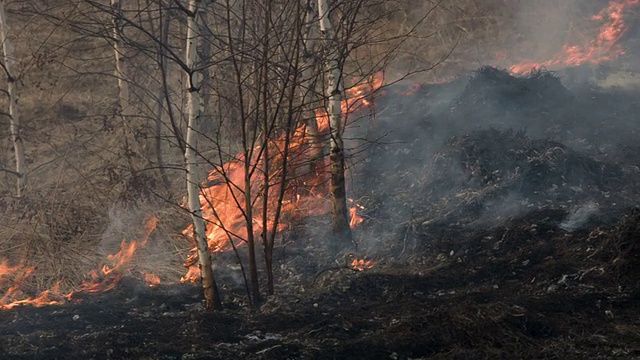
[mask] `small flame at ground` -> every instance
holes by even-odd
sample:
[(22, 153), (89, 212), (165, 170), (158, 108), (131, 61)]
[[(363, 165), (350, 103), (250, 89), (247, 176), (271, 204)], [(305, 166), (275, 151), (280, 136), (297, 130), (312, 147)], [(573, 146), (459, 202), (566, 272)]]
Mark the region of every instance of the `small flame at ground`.
[(373, 260), (367, 260), (363, 259), (354, 259), (350, 265), (349, 267), (353, 270), (358, 271), (362, 271), (373, 268), (374, 264)]
[[(0, 299), (0, 310), (7, 310), (19, 306), (30, 305), (38, 307), (62, 304), (71, 300), (75, 293), (99, 293), (106, 292), (114, 288), (119, 282), (126, 267), (131, 261), (137, 249), (146, 245), (151, 234), (156, 228), (158, 219), (154, 216), (148, 219), (145, 225), (145, 235), (141, 241), (122, 241), (120, 249), (117, 253), (106, 256), (111, 263), (110, 265), (103, 265), (101, 269), (89, 272), (88, 279), (81, 284), (76, 291), (65, 294), (60, 292), (60, 282), (51, 288), (42, 292), (37, 296), (30, 297), (22, 291), (25, 282), (34, 271), (34, 267), (25, 267), (21, 265), (11, 266), (4, 260), (0, 261), (0, 281), (4, 281), (6, 277), (11, 276), (13, 284)], [(160, 279), (155, 274), (145, 273), (145, 280), (149, 286), (154, 286), (160, 283)]]
[(152, 273), (148, 273), (142, 272), (142, 275), (143, 273), (145, 279), (145, 283), (150, 287), (154, 287), (160, 284), (161, 282), (160, 278), (156, 275)]
[(200, 279), (200, 270), (197, 265), (192, 265), (188, 267), (188, 270), (185, 276), (181, 277), (180, 282), (183, 283), (197, 283)]

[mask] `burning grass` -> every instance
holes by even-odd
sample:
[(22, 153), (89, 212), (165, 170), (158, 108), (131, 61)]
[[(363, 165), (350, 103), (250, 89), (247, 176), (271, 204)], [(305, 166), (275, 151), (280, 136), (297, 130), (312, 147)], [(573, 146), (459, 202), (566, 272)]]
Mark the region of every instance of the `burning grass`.
[(577, 66), (586, 63), (598, 64), (604, 61), (609, 61), (617, 59), (620, 55), (624, 54), (625, 50), (618, 42), (627, 30), (627, 15), (637, 10), (640, 1), (636, 0), (618, 0), (616, 1), (610, 1), (607, 7), (591, 17), (591, 20), (600, 24), (597, 34), (594, 38), (589, 38), (585, 45), (579, 44), (565, 44), (562, 50), (554, 55), (551, 59), (538, 62), (530, 61), (525, 61), (511, 66), (509, 70), (513, 73), (523, 74), (535, 69), (556, 67)]
[[(98, 293), (110, 291), (118, 285), (123, 276), (130, 276), (136, 278), (150, 286), (158, 286), (163, 278), (167, 281), (176, 281), (180, 270), (180, 259), (185, 249), (179, 249), (170, 241), (155, 240), (152, 248), (147, 246), (150, 237), (157, 228), (158, 218), (149, 214), (149, 205), (140, 208), (121, 212), (113, 210), (109, 217), (111, 226), (95, 238), (102, 238), (101, 243), (83, 236), (65, 234), (65, 238), (50, 238), (41, 236), (25, 244), (15, 243), (6, 243), (2, 252), (0, 270), (0, 285), (3, 289), (3, 296), (0, 300), (0, 307), (6, 310), (23, 305), (41, 306), (65, 303), (74, 299), (76, 294), (87, 293)], [(117, 238), (122, 239), (111, 252), (110, 241)], [(93, 246), (88, 254), (86, 241), (93, 241)], [(80, 227), (79, 218), (75, 218), (75, 225)], [(56, 218), (58, 222), (56, 228), (60, 228), (60, 218)], [(108, 251), (100, 256), (101, 246), (103, 251)], [(139, 223), (145, 224), (141, 230)], [(132, 238), (130, 234), (140, 234)], [(14, 242), (20, 237), (13, 237)]]

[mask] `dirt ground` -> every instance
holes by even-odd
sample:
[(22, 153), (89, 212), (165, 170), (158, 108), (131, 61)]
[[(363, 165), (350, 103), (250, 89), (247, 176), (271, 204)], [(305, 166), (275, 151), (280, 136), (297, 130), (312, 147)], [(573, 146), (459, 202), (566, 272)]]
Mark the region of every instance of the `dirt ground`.
[[(472, 75), (447, 84), (415, 86), (402, 83), (386, 89), (376, 100), (375, 116), (368, 114), (369, 133), (351, 134), (379, 140), (354, 158), (351, 189), (355, 201), (363, 207), (364, 223), (354, 231), (359, 245), (336, 256), (328, 255), (326, 241), (327, 218), (306, 218), (286, 233), (276, 249), (277, 295), (267, 298), (259, 310), (250, 311), (230, 254), (215, 259), (223, 296), (223, 311), (204, 312), (199, 287), (186, 284), (167, 284), (152, 288), (126, 277), (114, 291), (97, 295), (80, 295), (70, 304), (38, 308), (24, 307), (0, 311), (0, 352), (2, 359), (555, 359), (640, 359), (640, 214), (636, 207), (640, 198), (640, 154), (637, 147), (638, 91), (582, 85), (567, 88), (556, 74), (541, 72), (519, 79), (493, 68), (484, 68)], [(347, 265), (351, 255), (373, 260), (373, 268), (358, 272)]]

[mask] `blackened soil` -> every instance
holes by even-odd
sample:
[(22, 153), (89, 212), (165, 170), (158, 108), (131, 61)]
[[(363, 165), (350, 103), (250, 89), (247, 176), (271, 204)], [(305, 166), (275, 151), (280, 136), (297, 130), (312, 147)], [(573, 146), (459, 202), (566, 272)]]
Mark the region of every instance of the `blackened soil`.
[(448, 359), (545, 358), (568, 359), (631, 359), (640, 357), (640, 312), (638, 276), (619, 277), (611, 257), (621, 256), (612, 248), (638, 219), (636, 213), (609, 227), (566, 233), (556, 225), (564, 217), (557, 211), (537, 211), (486, 230), (457, 233), (455, 240), (442, 230), (442, 241), (431, 240), (421, 257), (414, 257), (399, 264), (379, 263), (373, 269), (361, 272), (342, 270), (327, 273), (313, 285), (309, 273), (305, 291), (281, 288), (279, 296), (268, 299), (260, 310), (252, 311), (234, 305), (234, 299), (227, 293), (224, 311), (204, 312), (199, 289), (188, 284), (145, 288), (132, 280), (123, 282), (118, 289), (106, 294), (85, 297), (72, 304), (39, 308), (18, 308), (0, 313), (0, 350), (3, 359), (382, 359), (437, 358)]

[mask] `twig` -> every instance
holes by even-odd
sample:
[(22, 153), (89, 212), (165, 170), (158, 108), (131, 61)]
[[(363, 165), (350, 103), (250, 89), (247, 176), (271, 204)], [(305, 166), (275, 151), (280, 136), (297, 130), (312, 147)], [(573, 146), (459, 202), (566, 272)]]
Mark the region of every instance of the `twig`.
[(337, 270), (348, 269), (348, 267), (344, 266), (339, 266), (341, 267), (336, 267), (326, 268), (321, 270), (315, 275), (313, 280), (312, 285), (315, 285), (317, 278), (324, 273), (330, 271)]
[(406, 229), (403, 241), (403, 246), (402, 250), (400, 254), (401, 255), (405, 252), (406, 248), (406, 244), (409, 233), (410, 230), (413, 225), (414, 215), (414, 209), (412, 206), (411, 210), (411, 214), (410, 219), (407, 225), (407, 229)]
[(256, 352), (256, 354), (265, 354), (267, 352), (277, 348), (282, 347), (282, 346), (283, 345), (279, 344), (262, 350), (260, 351)]
[(345, 265), (327, 268), (321, 270), (315, 275), (313, 280), (312, 285), (315, 285), (317, 278), (324, 273), (329, 271), (340, 270), (350, 270), (356, 272), (362, 272), (362, 270), (358, 269), (359, 268), (352, 266), (348, 261)]

